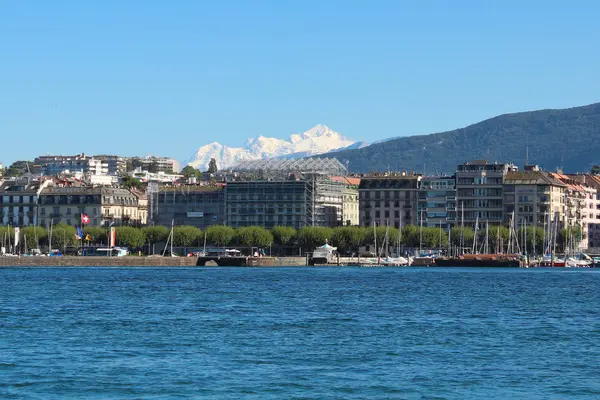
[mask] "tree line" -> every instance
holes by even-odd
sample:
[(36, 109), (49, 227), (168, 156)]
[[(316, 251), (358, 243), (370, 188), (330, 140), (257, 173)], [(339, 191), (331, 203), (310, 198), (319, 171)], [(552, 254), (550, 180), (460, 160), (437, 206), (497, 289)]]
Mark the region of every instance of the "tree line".
[[(376, 244), (379, 250), (386, 243), (391, 250), (398, 246), (411, 248), (436, 249), (447, 249), (450, 239), (450, 247), (471, 249), (476, 246), (475, 252), (482, 252), (485, 247), (486, 230), (479, 230), (475, 241), (475, 232), (470, 228), (453, 227), (450, 232), (437, 228), (408, 225), (401, 229), (382, 227), (373, 228), (359, 227), (305, 227), (297, 230), (291, 227), (279, 226), (269, 230), (258, 226), (243, 227), (235, 229), (225, 225), (213, 225), (204, 231), (192, 226), (182, 226), (174, 227), (172, 241), (174, 247), (201, 248), (206, 240), (207, 246), (218, 247), (229, 246), (266, 248), (274, 246), (274, 254), (298, 254), (299, 250), (306, 252), (326, 243), (336, 247), (341, 254), (351, 254), (359, 251), (362, 246), (372, 246)], [(29, 226), (20, 229), (20, 243), (26, 243), (27, 248), (47, 247), (51, 244), (54, 249), (80, 245), (75, 227), (63, 224), (53, 225), (51, 233), (46, 228)], [(158, 243), (165, 243), (170, 235), (170, 228), (162, 226), (139, 227), (116, 227), (116, 245), (143, 251)], [(524, 240), (528, 252), (543, 253), (545, 244), (549, 241), (542, 228), (528, 227), (516, 231), (517, 240), (522, 251)], [(488, 252), (493, 253), (500, 249), (507, 251), (510, 234), (506, 226), (491, 226), (488, 231)], [(108, 241), (108, 230), (97, 227), (83, 227), (83, 245), (106, 245)], [(576, 227), (559, 232), (556, 242), (556, 250), (561, 252), (570, 239), (582, 239), (582, 231)], [(14, 242), (14, 228), (0, 227), (0, 238), (3, 246)]]

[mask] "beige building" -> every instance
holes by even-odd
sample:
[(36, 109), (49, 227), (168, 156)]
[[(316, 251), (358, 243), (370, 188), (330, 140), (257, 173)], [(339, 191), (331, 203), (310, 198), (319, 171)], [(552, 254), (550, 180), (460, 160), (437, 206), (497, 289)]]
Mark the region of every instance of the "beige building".
[(360, 184), (361, 179), (356, 177), (338, 176), (334, 176), (329, 178), (335, 182), (339, 182), (345, 185), (343, 194), (342, 207), (342, 225), (347, 226), (359, 226), (359, 193), (358, 189)]
[(581, 175), (568, 175), (573, 179), (588, 186), (596, 192), (594, 197), (594, 191), (588, 191), (587, 208), (587, 229), (588, 249), (593, 248), (595, 253), (600, 252), (600, 176), (588, 174)]
[(359, 189), (359, 221), (361, 226), (369, 227), (375, 224), (379, 226), (390, 226), (398, 228), (411, 224), (416, 225), (418, 220), (417, 209), (420, 175), (401, 173), (384, 173), (361, 177)]
[(124, 189), (105, 187), (91, 187), (73, 186), (69, 187), (51, 186), (42, 190), (39, 202), (39, 221), (42, 226), (59, 223), (75, 226), (80, 225), (80, 217), (82, 213), (87, 215), (90, 219), (90, 226), (126, 225), (139, 226), (146, 223), (147, 211), (140, 211), (138, 197), (128, 190)]
[(597, 240), (596, 224), (600, 222), (598, 192), (596, 182), (593, 177), (584, 175), (567, 175), (558, 173), (554, 175), (562, 181), (567, 184), (566, 199), (566, 226), (577, 226), (581, 227), (582, 235), (579, 241), (578, 250), (584, 250), (594, 246), (590, 245), (590, 238), (592, 243)]
[(508, 172), (504, 178), (504, 193), (503, 197), (504, 207), (504, 224), (508, 225), (514, 217), (514, 227), (535, 225), (542, 228), (553, 221), (560, 221), (561, 227), (564, 223), (565, 215), (565, 194), (568, 186), (552, 174), (535, 169), (518, 172)]

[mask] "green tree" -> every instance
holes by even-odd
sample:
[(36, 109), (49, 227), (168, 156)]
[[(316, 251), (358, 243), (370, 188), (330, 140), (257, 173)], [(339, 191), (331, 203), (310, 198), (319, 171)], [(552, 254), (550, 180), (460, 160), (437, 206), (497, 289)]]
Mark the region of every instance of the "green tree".
[(151, 226), (142, 228), (142, 232), (143, 232), (148, 243), (153, 244), (166, 241), (170, 231), (167, 227), (158, 225), (156, 226)]
[(557, 244), (563, 251), (567, 251), (566, 250), (570, 245), (575, 244), (575, 246), (583, 239), (587, 236), (585, 234), (582, 230), (580, 226), (576, 225), (574, 226), (570, 226), (561, 230), (558, 236)]
[(594, 165), (591, 170), (591, 174), (596, 175), (600, 175), (600, 165)]
[(235, 230), (229, 226), (219, 225), (214, 225), (207, 228), (206, 234), (207, 242), (219, 247), (225, 246), (231, 243), (235, 235)]
[[(89, 244), (104, 243), (108, 243), (107, 237), (108, 233), (106, 229), (98, 227), (90, 226), (86, 226), (83, 229), (84, 240), (89, 234), (91, 241), (90, 239)], [(85, 239), (84, 242), (88, 242)]]
[(321, 246), (331, 239), (333, 232), (331, 228), (321, 227), (303, 227), (298, 231), (297, 235), (300, 246), (306, 251), (313, 251), (316, 247)]
[(274, 237), (275, 242), (279, 245), (286, 246), (291, 244), (295, 238), (297, 232), (294, 228), (286, 226), (277, 226), (272, 229), (272, 233)]
[(402, 230), (402, 243), (406, 246), (415, 248), (419, 247), (420, 241), (420, 232), (418, 227), (414, 225), (408, 224)]
[(11, 164), (6, 170), (5, 175), (7, 177), (17, 177), (22, 175), (28, 172), (30, 172), (30, 167), (33, 163), (30, 161), (19, 160), (21, 161), (16, 161)]
[(424, 227), (422, 231), (422, 247), (431, 249), (436, 248), (442, 248), (447, 247), (448, 240), (447, 235), (444, 230), (439, 228), (429, 227)]
[(49, 232), (49, 237), (48, 239), (49, 245), (51, 241), (52, 249), (64, 250), (62, 249), (67, 246), (72, 246), (76, 245), (78, 241), (76, 238), (77, 232), (75, 227), (64, 224), (57, 224), (52, 226), (52, 228)]
[(180, 247), (193, 247), (198, 245), (202, 234), (201, 230), (199, 228), (192, 226), (180, 226), (174, 228), (173, 233), (173, 245)]
[(474, 232), (472, 228), (468, 227), (463, 228), (458, 226), (459, 227), (453, 227), (451, 231), (451, 239), (453, 246), (460, 247), (461, 245), (461, 240), (464, 248), (471, 248), (473, 243), (474, 236)]
[(145, 235), (140, 229), (132, 227), (116, 227), (116, 242), (118, 246), (122, 246), (134, 249), (142, 247), (145, 243)]
[(200, 177), (198, 176), (202, 173), (201, 172), (190, 165), (186, 165), (182, 170), (181, 173), (185, 178)]
[(331, 244), (336, 247), (340, 253), (348, 254), (351, 253), (358, 252), (360, 246), (364, 244), (369, 234), (366, 228), (358, 227), (339, 227), (333, 229), (331, 239)]
[(148, 172), (153, 173), (158, 173), (159, 171), (159, 165), (156, 161), (152, 161), (148, 166)]
[(209, 163), (207, 172), (211, 174), (217, 173), (218, 171), (218, 169), (217, 164), (215, 158), (211, 158), (211, 159)]
[(128, 176), (130, 175), (126, 175), (121, 178), (121, 186), (126, 189), (132, 189), (132, 188), (140, 190), (143, 189), (143, 185), (141, 181), (134, 177)]
[(39, 227), (30, 226), (21, 228), (20, 236), (22, 241), (26, 242), (28, 249), (38, 248), (38, 245), (46, 242), (48, 233), (45, 228)]
[(250, 226), (248, 227), (244, 227), (237, 229), (236, 234), (237, 239), (239, 244), (244, 246), (251, 247), (268, 247), (272, 245), (273, 241), (273, 236), (271, 232), (261, 227), (255, 226)]
[(374, 235), (376, 234), (377, 243), (377, 247), (381, 248), (384, 243), (385, 238), (387, 232), (388, 238), (388, 244), (393, 246), (396, 242), (399, 234), (397, 229), (390, 227), (380, 226), (375, 229), (371, 228), (367, 228), (365, 232), (365, 244), (373, 245), (375, 244)]

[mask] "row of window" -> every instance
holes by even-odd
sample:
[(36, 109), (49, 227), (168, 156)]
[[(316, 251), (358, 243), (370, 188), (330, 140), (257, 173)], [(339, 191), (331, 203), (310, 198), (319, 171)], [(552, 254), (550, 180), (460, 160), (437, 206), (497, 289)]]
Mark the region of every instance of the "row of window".
[(0, 204), (12, 204), (16, 203), (21, 204), (35, 204), (35, 196), (0, 196)]

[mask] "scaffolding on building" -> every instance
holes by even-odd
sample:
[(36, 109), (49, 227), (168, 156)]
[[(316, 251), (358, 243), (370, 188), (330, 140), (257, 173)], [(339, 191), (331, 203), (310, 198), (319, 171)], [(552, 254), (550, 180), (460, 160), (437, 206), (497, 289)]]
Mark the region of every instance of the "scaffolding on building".
[(331, 180), (330, 176), (346, 176), (347, 168), (335, 158), (325, 158), (321, 159), (305, 158), (288, 160), (282, 159), (254, 160), (242, 162), (232, 168), (232, 171), (238, 173), (238, 182), (243, 181), (264, 182), (269, 185), (287, 181), (302, 181), (305, 185), (303, 201), (304, 215), (303, 226), (336, 226), (342, 224), (343, 197), (345, 184), (341, 182)]
[(147, 224), (150, 226), (154, 225), (157, 220), (158, 214), (158, 204), (159, 186), (157, 182), (149, 182), (147, 189), (148, 207), (148, 211)]
[(232, 167), (232, 172), (245, 173), (250, 173), (256, 175), (263, 175), (263, 179), (284, 174), (298, 174), (303, 175), (307, 174), (324, 175), (337, 175), (345, 176), (347, 171), (345, 166), (335, 158), (301, 158), (299, 159), (267, 159), (244, 161)]

